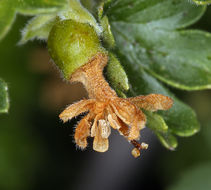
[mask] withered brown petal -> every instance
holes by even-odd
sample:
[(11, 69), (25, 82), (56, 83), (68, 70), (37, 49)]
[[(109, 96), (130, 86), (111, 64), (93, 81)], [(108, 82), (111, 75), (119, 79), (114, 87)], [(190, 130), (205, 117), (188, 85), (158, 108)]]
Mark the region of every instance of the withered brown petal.
[(99, 126), (102, 138), (108, 138), (109, 137), (111, 133), (111, 129), (108, 122), (106, 120), (102, 119), (97, 122), (99, 122)]
[(146, 121), (145, 116), (142, 112), (142, 114), (137, 114), (134, 119), (133, 123), (131, 123), (131, 127), (129, 131), (128, 140), (130, 140), (139, 139), (140, 135), (140, 130), (144, 128)]
[(136, 106), (134, 105), (128, 101), (124, 99), (120, 98), (119, 99), (110, 104), (114, 111), (117, 116), (124, 122), (128, 125), (130, 125), (132, 123), (137, 112)]
[(103, 138), (101, 134), (102, 132), (101, 133), (101, 129), (98, 125), (96, 128), (96, 132), (93, 143), (93, 149), (96, 151), (101, 152), (105, 152), (107, 151), (109, 147), (109, 143), (108, 138)]
[(94, 137), (96, 135), (97, 131), (98, 119), (99, 121), (102, 117), (102, 113), (101, 113), (97, 115), (96, 115), (94, 119), (94, 121), (91, 128), (91, 137)]
[(115, 114), (109, 114), (107, 118), (108, 118), (109, 124), (110, 124), (112, 128), (116, 129), (120, 129), (121, 127), (120, 123), (118, 122), (117, 117)]
[(81, 148), (86, 148), (87, 144), (87, 137), (90, 136), (90, 128), (91, 126), (89, 121), (91, 118), (90, 119), (90, 114), (89, 114), (85, 116), (79, 123), (76, 128), (74, 138), (77, 145)]
[(163, 94), (149, 94), (151, 95), (144, 96), (140, 96), (129, 98), (128, 99), (128, 100), (136, 105), (141, 108), (152, 111), (162, 110), (166, 110), (172, 107), (173, 103), (173, 101), (170, 97), (162, 95)]
[(89, 109), (91, 109), (96, 101), (97, 100), (91, 99), (87, 99), (89, 100), (82, 100), (70, 105), (71, 106), (69, 106), (59, 115), (60, 119), (61, 119), (65, 122), (67, 122), (67, 121), (72, 119), (73, 117), (77, 116), (82, 113), (89, 111)]

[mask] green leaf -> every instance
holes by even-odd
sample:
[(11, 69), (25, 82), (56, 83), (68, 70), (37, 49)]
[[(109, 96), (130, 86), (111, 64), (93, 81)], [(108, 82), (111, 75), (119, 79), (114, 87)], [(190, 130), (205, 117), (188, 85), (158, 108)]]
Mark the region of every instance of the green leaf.
[(40, 15), (31, 19), (25, 27), (22, 32), (22, 37), (19, 43), (19, 44), (23, 44), (27, 42), (28, 40), (32, 40), (35, 38), (46, 40), (48, 37), (50, 31), (56, 19), (54, 15)]
[[(143, 26), (137, 25), (129, 26), (126, 24), (119, 23), (115, 25), (114, 35), (116, 33), (117, 46), (122, 47), (121, 51), (129, 56), (134, 60), (139, 60), (138, 64), (143, 68), (148, 71), (154, 76), (166, 83), (175, 87), (188, 90), (194, 90), (211, 88), (211, 34), (195, 30), (179, 31), (168, 31), (158, 30), (154, 32)], [(125, 28), (130, 28), (130, 31), (129, 31)], [(138, 30), (141, 33), (137, 33)]]
[(192, 0), (198, 5), (207, 5), (211, 4), (211, 0)]
[(8, 92), (8, 88), (5, 82), (1, 79), (0, 80), (0, 113), (7, 113), (9, 108), (9, 103)]
[(186, 27), (196, 22), (203, 14), (205, 10), (205, 7), (198, 7), (195, 5), (191, 4), (187, 1), (181, 0), (145, 0), (139, 1), (141, 0), (135, 0), (132, 2), (129, 0), (114, 0), (112, 4), (112, 1), (105, 12), (109, 18), (110, 22), (122, 22), (127, 23), (146, 24), (148, 27), (161, 28), (168, 30), (177, 28)]
[(162, 0), (148, 1), (135, 1), (132, 3), (127, 0), (117, 1), (106, 11), (111, 22), (111, 27), (115, 37), (117, 46), (120, 47), (120, 51), (141, 66), (145, 70), (152, 74), (155, 77), (172, 86), (183, 89), (192, 90), (211, 88), (211, 37), (210, 33), (194, 30), (178, 31), (177, 29), (188, 26), (198, 20), (202, 15), (204, 13), (205, 7), (197, 7), (194, 5), (182, 0), (172, 0), (166, 1)]
[(43, 14), (54, 13), (64, 8), (67, 3), (67, 0), (19, 0), (1, 0), (0, 13), (0, 39), (2, 39), (7, 33), (11, 27), (13, 22), (14, 22), (16, 14), (19, 13), (27, 15)]
[(130, 85), (131, 83), (131, 87), (130, 91), (133, 96), (136, 96), (141, 94), (145, 95), (146, 94), (154, 93), (163, 94), (170, 97), (174, 100), (174, 104), (172, 108), (166, 111), (160, 111), (158, 112), (164, 119), (169, 129), (169, 131), (177, 135), (182, 136), (190, 136), (194, 134), (199, 131), (200, 127), (195, 114), (193, 110), (187, 105), (183, 103), (179, 100), (171, 93), (159, 82), (152, 76), (148, 73), (142, 69), (142, 68), (138, 63), (137, 65), (137, 61), (131, 60), (131, 61), (126, 58), (127, 57), (122, 57), (121, 62), (126, 70), (129, 80)]
[(211, 170), (211, 162), (207, 162), (200, 165), (197, 165), (187, 170), (182, 172), (180, 177), (179, 178), (168, 190), (197, 190), (201, 189), (206, 190), (210, 190), (211, 188), (210, 172)]
[(35, 38), (42, 40), (47, 40), (49, 34), (52, 27), (59, 19), (60, 17), (60, 20), (66, 20), (70, 19), (83, 23), (88, 23), (93, 26), (98, 33), (99, 35), (102, 31), (101, 27), (98, 24), (95, 19), (81, 4), (79, 0), (69, 0), (67, 1), (66, 2), (66, 6), (61, 9), (59, 9), (55, 12), (50, 14), (43, 14), (36, 16), (30, 20), (23, 30), (22, 34), (22, 38), (19, 44), (21, 44), (25, 43), (29, 40), (31, 40)]
[(145, 115), (146, 113), (147, 118), (147, 122), (146, 126), (152, 130), (158, 132), (166, 132), (168, 131), (168, 127), (163, 118), (163, 117), (156, 113), (155, 113), (148, 111), (144, 111)]
[(172, 150), (176, 150), (175, 149), (177, 146), (178, 145), (176, 137), (174, 136), (169, 132), (155, 132), (155, 133), (160, 141), (163, 145), (165, 147), (168, 149)]
[(145, 113), (147, 117), (147, 122), (146, 126), (152, 130), (156, 135), (160, 141), (163, 145), (165, 147), (168, 149), (173, 150), (177, 147), (177, 141), (176, 137), (174, 137), (171, 133), (169, 129), (168, 131), (168, 127), (162, 116), (161, 116), (158, 114), (147, 111), (145, 111)]

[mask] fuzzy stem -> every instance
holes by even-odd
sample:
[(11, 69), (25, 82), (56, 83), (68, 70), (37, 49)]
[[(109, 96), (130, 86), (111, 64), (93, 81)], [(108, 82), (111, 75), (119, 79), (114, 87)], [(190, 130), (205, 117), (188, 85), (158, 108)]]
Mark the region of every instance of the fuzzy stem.
[(108, 83), (105, 79), (103, 75), (103, 70), (104, 68), (107, 64), (108, 60), (108, 56), (105, 54), (98, 54), (93, 58), (86, 64), (77, 70), (76, 71), (72, 76), (70, 81), (73, 82), (77, 81), (83, 83), (89, 95), (89, 98), (94, 98), (100, 100), (102, 100), (116, 98), (117, 96), (116, 92), (112, 89), (111, 88)]

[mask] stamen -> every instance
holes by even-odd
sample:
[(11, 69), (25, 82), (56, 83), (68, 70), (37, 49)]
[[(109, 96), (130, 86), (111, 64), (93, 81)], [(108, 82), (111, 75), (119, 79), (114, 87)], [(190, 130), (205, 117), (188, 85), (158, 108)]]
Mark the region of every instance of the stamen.
[(111, 129), (110, 128), (109, 123), (104, 120), (99, 120), (98, 123), (99, 121), (99, 125), (101, 133), (102, 138), (108, 138), (111, 133)]
[(134, 148), (131, 152), (132, 155), (136, 158), (140, 156), (140, 151), (136, 148)]
[(140, 156), (140, 151), (144, 149), (147, 149), (148, 148), (148, 144), (147, 144), (143, 142), (141, 144), (135, 140), (132, 140), (130, 141), (133, 146), (136, 147), (132, 150), (131, 154), (136, 158)]

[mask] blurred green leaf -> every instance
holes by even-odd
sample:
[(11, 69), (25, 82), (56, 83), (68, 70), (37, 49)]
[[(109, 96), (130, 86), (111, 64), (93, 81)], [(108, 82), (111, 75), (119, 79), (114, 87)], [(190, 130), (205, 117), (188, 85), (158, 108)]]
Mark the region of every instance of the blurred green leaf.
[[(29, 63), (34, 60), (29, 59), (32, 52), (33, 54), (33, 48), (37, 48), (37, 46), (31, 44), (24, 47), (19, 47), (15, 45), (17, 43), (20, 33), (20, 29), (26, 21), (26, 18), (19, 16), (12, 29), (7, 36), (0, 42), (1, 62), (0, 74), (5, 81), (8, 81), (9, 85), (9, 98), (12, 103), (12, 109), (9, 110), (9, 114), (4, 114), (0, 115), (0, 190), (25, 190), (32, 189), (32, 184), (37, 183), (32, 181), (36, 179), (35, 174), (41, 162), (46, 157), (45, 145), (39, 136), (37, 132), (35, 132), (38, 126), (33, 129), (33, 122), (31, 119), (34, 115), (33, 113), (37, 105), (37, 97), (39, 97), (39, 87), (40, 75), (35, 75), (29, 71)], [(40, 118), (36, 112), (36, 117)], [(45, 123), (44, 119), (41, 123)]]
[(190, 107), (183, 103), (179, 100), (171, 93), (159, 82), (153, 77), (145, 71), (142, 68), (137, 62), (138, 60), (134, 61), (130, 61), (125, 58), (127, 57), (123, 57), (122, 56), (121, 61), (124, 67), (127, 71), (129, 82), (131, 85), (130, 91), (132, 96), (136, 96), (141, 94), (145, 95), (146, 94), (154, 93), (163, 94), (170, 97), (174, 100), (174, 104), (172, 108), (166, 111), (159, 111), (158, 114), (162, 116), (164, 119), (169, 129), (169, 131), (179, 136), (190, 136), (194, 134), (199, 131), (200, 127), (195, 114), (193, 110)]
[(144, 111), (145, 115), (146, 113), (147, 119), (147, 125), (146, 123), (147, 127), (148, 127), (153, 130), (157, 132), (166, 132), (168, 131), (168, 127), (165, 122), (162, 116), (159, 115), (159, 114), (148, 111)]
[(165, 147), (168, 149), (172, 150), (176, 150), (175, 149), (177, 146), (178, 145), (176, 137), (172, 135), (169, 131), (165, 132), (155, 132), (155, 133), (160, 141), (163, 145)]
[(180, 0), (173, 0), (165, 1), (161, 0), (151, 1), (135, 1), (133, 2), (126, 0), (117, 1), (106, 11), (111, 22), (112, 30), (115, 37), (117, 46), (120, 47), (120, 51), (132, 60), (139, 60), (135, 62), (157, 78), (175, 87), (188, 90), (196, 90), (200, 89), (211, 88), (211, 35), (206, 32), (194, 30), (179, 31), (174, 29), (184, 28), (197, 21), (202, 15), (204, 13), (205, 7), (198, 7), (186, 1)]
[(210, 178), (211, 164), (210, 162), (195, 166), (191, 168), (190, 168), (184, 172), (182, 174), (179, 178), (168, 190), (197, 190), (201, 189), (206, 190), (210, 190), (211, 188), (211, 182)]
[(211, 121), (209, 121), (208, 124), (207, 123), (204, 127), (203, 125), (203, 137), (205, 140), (205, 141), (209, 148), (210, 151), (211, 149)]
[(10, 29), (15, 19), (16, 14), (19, 13), (27, 15), (44, 14), (56, 12), (60, 9), (61, 9), (67, 4), (67, 0), (19, 0), (1, 0), (0, 13), (0, 39), (2, 39), (7, 33)]
[(9, 103), (8, 90), (7, 84), (1, 79), (0, 80), (0, 113), (4, 113), (8, 112), (9, 107)]
[(200, 5), (204, 5), (211, 4), (211, 0), (193, 0), (196, 4)]
[(176, 137), (174, 137), (168, 129), (168, 127), (163, 118), (163, 117), (156, 113), (148, 112), (150, 111), (145, 111), (145, 113), (147, 117), (147, 122), (146, 126), (152, 130), (157, 136), (160, 141), (163, 145), (165, 147), (168, 149), (173, 150), (177, 147), (177, 141)]
[(35, 38), (42, 39), (44, 40), (47, 39), (51, 28), (52, 28), (53, 25), (55, 20), (55, 15), (40, 15), (31, 19), (25, 27), (22, 32), (22, 37), (19, 43), (19, 44), (23, 44), (27, 42), (29, 40), (31, 40)]

